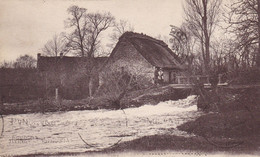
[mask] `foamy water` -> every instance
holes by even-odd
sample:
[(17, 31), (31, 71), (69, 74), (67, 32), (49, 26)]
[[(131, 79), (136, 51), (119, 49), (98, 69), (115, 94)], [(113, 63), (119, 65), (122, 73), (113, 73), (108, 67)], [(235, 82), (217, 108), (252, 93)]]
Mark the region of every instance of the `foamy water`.
[(181, 136), (189, 136), (184, 132), (177, 130), (176, 127), (186, 122), (199, 116), (200, 112), (197, 111), (196, 100), (196, 96), (189, 96), (188, 98), (183, 100), (162, 102), (156, 105), (146, 105), (136, 108), (130, 108), (123, 110), (111, 110), (79, 111), (61, 112), (42, 114), (31, 114), (9, 115), (4, 117), (4, 131), (3, 135), (0, 139), (0, 155), (22, 155), (40, 153), (51, 153), (49, 154), (64, 152), (82, 152), (94, 150), (101, 150), (112, 146), (117, 143), (136, 139), (144, 136), (162, 134), (169, 134)]

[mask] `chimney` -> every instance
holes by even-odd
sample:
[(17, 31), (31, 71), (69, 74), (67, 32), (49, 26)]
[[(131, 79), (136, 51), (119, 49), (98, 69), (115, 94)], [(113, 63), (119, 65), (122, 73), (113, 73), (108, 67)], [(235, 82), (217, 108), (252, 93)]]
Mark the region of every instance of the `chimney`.
[(60, 57), (62, 58), (63, 57), (63, 53), (60, 53)]
[(37, 56), (37, 60), (41, 57), (41, 53), (38, 53)]
[(39, 62), (41, 55), (41, 53), (37, 53), (37, 68), (39, 68)]

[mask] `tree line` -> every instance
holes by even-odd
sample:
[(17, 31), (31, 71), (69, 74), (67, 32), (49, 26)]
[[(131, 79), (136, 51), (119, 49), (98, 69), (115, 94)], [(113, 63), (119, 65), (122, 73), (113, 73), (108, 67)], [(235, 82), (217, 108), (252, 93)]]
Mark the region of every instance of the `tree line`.
[[(170, 40), (159, 35), (158, 38), (164, 38), (165, 42), (170, 45), (170, 47), (181, 59), (183, 63), (187, 65), (190, 74), (201, 74), (224, 73), (249, 68), (260, 67), (260, 10), (259, 8), (260, 4), (259, 0), (234, 0), (230, 1), (216, 0), (185, 0), (183, 5), (184, 15), (184, 20), (181, 26), (170, 25), (171, 30), (169, 35)], [(65, 55), (69, 54), (81, 57), (87, 57), (91, 59), (97, 56), (104, 55), (108, 56), (110, 52), (114, 47), (120, 36), (127, 31), (133, 31), (134, 27), (127, 21), (122, 20), (116, 21), (115, 17), (108, 12), (88, 12), (87, 8), (82, 8), (74, 5), (67, 9), (68, 18), (65, 21), (65, 28), (69, 33), (62, 32), (58, 34), (54, 34), (52, 39), (47, 42), (40, 51), (47, 56), (58, 56), (61, 52)], [(1, 67), (34, 67), (36, 61), (31, 56), (25, 55), (18, 58), (14, 63), (6, 62), (2, 63)], [(114, 29), (109, 36), (111, 43), (106, 46), (110, 49), (106, 51), (101, 44), (103, 33), (110, 28)], [(25, 65), (26, 60), (33, 62)], [(91, 71), (88, 72), (91, 76)]]
[(185, 0), (184, 9), (184, 21), (180, 27), (171, 25), (170, 40), (172, 46), (171, 47), (176, 54), (182, 59), (183, 63), (187, 64), (191, 73), (207, 74), (218, 73), (225, 73), (225, 72), (251, 68), (260, 68), (260, 0), (235, 0), (231, 1), (213, 0)]

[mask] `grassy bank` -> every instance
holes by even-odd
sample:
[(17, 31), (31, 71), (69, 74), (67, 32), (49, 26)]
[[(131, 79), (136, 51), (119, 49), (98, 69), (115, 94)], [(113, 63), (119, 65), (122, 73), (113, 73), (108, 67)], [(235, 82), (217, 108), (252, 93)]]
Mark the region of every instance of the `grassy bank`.
[(246, 141), (237, 140), (233, 140), (225, 138), (214, 138), (206, 139), (203, 137), (199, 136), (187, 137), (183, 137), (171, 135), (154, 135), (152, 136), (148, 136), (140, 138), (135, 140), (122, 143), (112, 148), (108, 149), (105, 150), (105, 152), (123, 151), (127, 151), (131, 150), (136, 151), (141, 151), (164, 150), (185, 151), (190, 150), (188, 151), (210, 152), (222, 151), (240, 153), (238, 152), (249, 153), (253, 152), (260, 149), (258, 147), (250, 138)]
[[(61, 100), (57, 101), (53, 99), (40, 99), (17, 103), (5, 103), (0, 107), (2, 115), (14, 114), (35, 113), (43, 113), (47, 112), (66, 111), (86, 110), (109, 109), (116, 109), (116, 106), (111, 105), (110, 100), (105, 97), (93, 97), (95, 98), (90, 98), (78, 100)], [(169, 86), (162, 86), (156, 87), (157, 86), (146, 89), (128, 92), (120, 102), (120, 107), (122, 108), (137, 107), (141, 106), (145, 104), (150, 104), (155, 105), (162, 101), (172, 100), (176, 100), (186, 98), (190, 93), (192, 89), (175, 89)]]

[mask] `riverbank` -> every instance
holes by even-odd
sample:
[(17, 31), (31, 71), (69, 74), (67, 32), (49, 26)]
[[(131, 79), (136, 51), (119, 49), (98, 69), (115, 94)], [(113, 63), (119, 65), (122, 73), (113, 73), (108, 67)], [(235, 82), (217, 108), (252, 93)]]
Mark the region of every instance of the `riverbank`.
[[(195, 137), (187, 138), (178, 136), (162, 135), (156, 135), (152, 136), (148, 136), (132, 141), (122, 143), (115, 147), (101, 151), (90, 151), (82, 153), (71, 153), (69, 152), (65, 153), (49, 154), (47, 156), (75, 156), (79, 157), (92, 156), (130, 156), (128, 157), (137, 156), (164, 156), (168, 157), (173, 156), (185, 156), (183, 157), (192, 156), (212, 156), (216, 157), (221, 156), (240, 156), (244, 157), (259, 156), (260, 151), (256, 147), (249, 145), (242, 147), (242, 145), (230, 148), (229, 149), (225, 148), (216, 147), (203, 139), (199, 137)], [(21, 157), (25, 157), (46, 156), (47, 154), (32, 154), (31, 155), (19, 156)], [(224, 144), (229, 141), (219, 140), (210, 141), (216, 143), (216, 142)], [(247, 149), (248, 146), (251, 149)]]
[(189, 150), (191, 151), (214, 152), (218, 151), (222, 152), (237, 153), (247, 153), (260, 152), (260, 136), (259, 132), (260, 128), (260, 88), (254, 88), (252, 89), (246, 89), (238, 93), (237, 91), (228, 91), (221, 93), (229, 96), (230, 99), (223, 104), (219, 105), (217, 111), (208, 111), (203, 115), (193, 121), (188, 122), (177, 127), (180, 130), (188, 132), (193, 137), (186, 137), (167, 135), (159, 135), (149, 136), (123, 143), (113, 148), (107, 150), (108, 152), (113, 151), (136, 150), (170, 150), (185, 151)]
[(254, 140), (253, 139), (249, 139), (241, 141), (236, 140), (232, 140), (225, 138), (210, 138), (206, 139), (203, 137), (198, 136), (190, 137), (186, 137), (170, 135), (154, 135), (152, 136), (148, 136), (132, 141), (125, 142), (118, 145), (113, 148), (105, 150), (104, 152), (108, 152), (127, 151), (131, 150), (132, 151), (146, 151), (159, 150), (163, 151), (163, 150), (186, 151), (193, 151), (209, 153), (212, 152), (218, 152), (241, 153), (252, 153), (256, 151), (259, 151), (259, 145), (255, 145), (255, 143), (250, 141)]
[[(90, 98), (78, 100), (65, 100), (61, 99), (57, 101), (53, 99), (40, 99), (17, 103), (4, 103), (1, 107), (1, 114), (4, 115), (15, 114), (38, 113), (54, 112), (61, 111), (70, 111), (87, 110), (110, 109), (116, 109), (116, 106), (111, 105), (108, 99), (104, 97), (93, 97), (95, 98)], [(129, 92), (124, 97), (121, 101), (120, 106), (121, 108), (138, 107), (146, 104), (150, 104), (155, 105), (162, 101), (172, 100), (176, 100), (185, 98), (191, 94), (191, 89), (176, 89), (168, 85), (165, 86), (156, 86), (146, 89)]]
[[(112, 152), (132, 150), (135, 151), (147, 151), (158, 150), (162, 151), (167, 150), (181, 151), (202, 152), (206, 153), (219, 152), (234, 153), (239, 154), (243, 153), (248, 154), (252, 154), (255, 152), (260, 152), (259, 122), (252, 121), (251, 123), (245, 124), (237, 124), (235, 120), (232, 125), (228, 126), (233, 130), (224, 129), (222, 126), (225, 120), (221, 115), (214, 115), (210, 114), (208, 115), (204, 115), (195, 121), (186, 123), (178, 127), (180, 130), (187, 131), (194, 135), (191, 137), (186, 137), (170, 135), (160, 135), (148, 136), (132, 141), (125, 142), (118, 145), (113, 148), (105, 150), (105, 152)], [(260, 117), (258, 114), (258, 120)], [(235, 119), (231, 119), (232, 122)], [(233, 117), (233, 115), (228, 118)]]
[[(260, 127), (260, 93), (259, 88), (251, 88), (238, 91), (232, 90), (222, 91), (222, 94), (227, 96), (230, 100), (225, 100), (225, 104), (220, 104), (217, 111), (209, 110), (205, 111), (203, 115), (196, 119), (183, 124), (177, 127), (179, 130), (184, 131), (190, 134), (190, 137), (179, 136), (168, 134), (147, 136), (130, 141), (120, 143), (112, 148), (108, 148), (99, 152), (85, 152), (88, 154), (96, 153), (101, 154), (105, 154), (131, 152), (147, 152), (156, 151), (162, 153), (169, 151), (179, 152), (180, 154), (186, 152), (186, 155), (196, 155), (193, 153), (197, 153), (208, 156), (213, 153), (240, 155), (238, 154), (258, 156), (260, 152), (260, 137), (259, 133)], [(168, 132), (172, 132), (170, 128)]]

